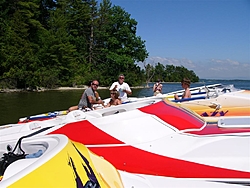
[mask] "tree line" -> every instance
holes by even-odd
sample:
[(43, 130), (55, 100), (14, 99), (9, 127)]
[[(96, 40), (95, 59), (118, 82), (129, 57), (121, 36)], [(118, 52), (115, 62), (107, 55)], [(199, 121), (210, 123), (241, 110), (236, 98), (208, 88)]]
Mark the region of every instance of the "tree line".
[(148, 85), (148, 82), (152, 81), (154, 82), (158, 80), (159, 79), (163, 82), (179, 82), (184, 78), (188, 78), (192, 81), (190, 82), (197, 82), (199, 81), (199, 77), (194, 73), (194, 71), (188, 69), (182, 66), (166, 65), (165, 66), (162, 64), (158, 62), (154, 67), (153, 65), (144, 63), (144, 67), (146, 78), (146, 82)]
[(145, 42), (141, 37), (136, 35), (137, 27), (137, 21), (129, 16), (131, 15), (120, 7), (112, 4), (110, 0), (103, 0), (99, 3), (95, 0), (1, 0), (0, 6), (0, 87), (9, 88), (13, 88), (41, 87), (52, 88), (60, 86), (73, 86), (86, 84), (93, 79), (98, 79), (103, 86), (107, 86), (117, 79), (117, 76), (121, 73), (125, 74), (127, 82), (132, 86), (139, 85), (146, 81), (153, 80), (159, 77), (165, 81), (175, 81), (184, 76), (188, 77), (194, 82), (200, 80), (197, 76), (183, 67), (167, 66), (165, 67), (159, 63), (154, 67), (148, 64), (146, 69), (142, 69), (134, 62), (144, 62), (149, 54), (146, 49)]

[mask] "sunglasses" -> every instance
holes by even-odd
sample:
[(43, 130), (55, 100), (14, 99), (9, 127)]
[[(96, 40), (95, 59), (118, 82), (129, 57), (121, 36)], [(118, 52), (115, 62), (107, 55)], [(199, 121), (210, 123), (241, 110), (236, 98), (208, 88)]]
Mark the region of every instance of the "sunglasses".
[(112, 94), (117, 94), (115, 93), (109, 93)]
[(124, 79), (124, 77), (119, 77), (119, 79)]
[(93, 83), (91, 84), (98, 87), (99, 85), (100, 84), (95, 84)]

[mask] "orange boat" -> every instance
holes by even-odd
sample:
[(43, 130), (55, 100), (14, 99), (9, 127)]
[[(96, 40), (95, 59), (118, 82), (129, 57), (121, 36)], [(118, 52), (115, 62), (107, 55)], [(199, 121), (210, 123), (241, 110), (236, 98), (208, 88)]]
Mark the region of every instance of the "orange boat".
[(197, 100), (188, 101), (180, 103), (177, 103), (182, 107), (187, 108), (195, 112), (201, 116), (204, 117), (209, 117), (230, 116), (250, 116), (250, 90), (241, 90), (239, 91), (226, 93), (214, 98)]

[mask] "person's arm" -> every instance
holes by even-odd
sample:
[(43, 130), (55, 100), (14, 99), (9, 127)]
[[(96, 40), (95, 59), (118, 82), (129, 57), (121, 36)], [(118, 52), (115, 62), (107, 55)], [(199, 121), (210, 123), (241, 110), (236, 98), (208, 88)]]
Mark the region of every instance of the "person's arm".
[(153, 88), (153, 92), (157, 91), (156, 90), (156, 84), (154, 84)]
[(161, 93), (162, 91), (162, 86), (163, 88), (162, 84), (160, 84), (158, 89)]
[(175, 100), (179, 100), (180, 99), (176, 93), (174, 96)]
[(157, 90), (161, 91), (161, 89), (162, 85), (158, 83), (156, 84), (154, 84), (153, 91), (156, 92)]
[(109, 89), (110, 91), (113, 90), (117, 90), (117, 86), (118, 86), (116, 82), (114, 82)]
[(132, 93), (132, 91), (126, 90), (122, 90), (129, 95), (133, 94)]
[(111, 106), (110, 102), (104, 107), (110, 107)]
[(93, 96), (87, 96), (90, 103), (93, 104), (102, 104), (104, 107), (104, 104), (102, 100), (99, 100), (97, 101), (93, 99)]
[(132, 90), (130, 88), (128, 84), (127, 83), (125, 88), (127, 89), (122, 90), (129, 95), (133, 94), (132, 93)]
[(96, 90), (95, 92), (95, 96), (97, 101), (100, 99), (101, 99), (98, 92)]

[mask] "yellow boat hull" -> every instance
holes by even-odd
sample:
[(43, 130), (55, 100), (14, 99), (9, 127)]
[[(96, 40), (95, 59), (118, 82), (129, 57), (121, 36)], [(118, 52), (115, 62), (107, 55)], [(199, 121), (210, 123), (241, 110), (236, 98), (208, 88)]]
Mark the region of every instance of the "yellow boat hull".
[[(30, 167), (28, 167), (14, 176), (14, 180), (18, 176), (19, 178), (12, 183), (11, 183), (6, 187), (13, 188), (17, 188), (26, 187), (24, 188), (44, 187), (48, 188), (53, 187), (59, 187), (57, 188), (67, 187), (74, 188), (83, 187), (90, 180), (90, 176), (87, 175), (91, 173), (91, 177), (95, 177), (100, 187), (123, 187), (123, 185), (118, 172), (111, 164), (102, 158), (96, 155), (90, 151), (82, 144), (75, 142), (69, 140), (66, 146), (54, 156), (52, 157), (46, 162), (32, 170), (31, 169), (29, 173), (25, 174), (25, 170)], [(4, 183), (4, 176), (2, 182), (0, 180), (0, 188), (2, 183)], [(9, 181), (10, 177), (9, 179), (5, 180), (5, 181)]]

